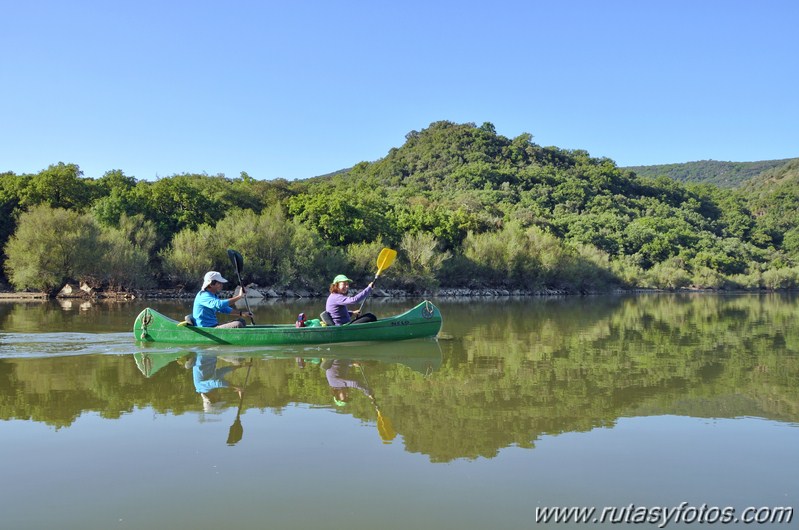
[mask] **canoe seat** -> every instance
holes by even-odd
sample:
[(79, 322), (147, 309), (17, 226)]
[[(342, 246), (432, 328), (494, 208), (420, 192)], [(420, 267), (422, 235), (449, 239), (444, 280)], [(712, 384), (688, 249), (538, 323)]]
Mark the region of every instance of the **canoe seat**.
[(331, 316), (328, 311), (323, 311), (320, 315), (320, 320), (327, 326), (335, 326), (335, 324)]

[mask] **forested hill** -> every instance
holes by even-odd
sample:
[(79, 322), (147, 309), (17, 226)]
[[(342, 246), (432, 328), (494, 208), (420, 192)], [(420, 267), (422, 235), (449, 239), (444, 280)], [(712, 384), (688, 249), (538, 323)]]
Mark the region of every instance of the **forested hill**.
[[(296, 217), (319, 226), (329, 226), (327, 238), (345, 241), (357, 236), (343, 223), (330, 223), (329, 209), (371, 212), (360, 222), (389, 242), (402, 234), (433, 233), (440, 248), (452, 252), (442, 275), (460, 282), (559, 284), (558, 276), (612, 270), (617, 278), (640, 285), (760, 286), (771, 264), (777, 264), (789, 278), (797, 249), (790, 236), (797, 225), (797, 213), (790, 214), (779, 224), (754, 216), (746, 194), (710, 186), (685, 185), (667, 178), (647, 179), (617, 166), (611, 159), (591, 157), (586, 151), (536, 145), (528, 133), (512, 139), (497, 135), (491, 123), (480, 125), (437, 122), (421, 132), (410, 131), (403, 146), (393, 149), (381, 161), (357, 164), (349, 173), (322, 181), (307, 181), (307, 192), (289, 200), (289, 211)], [(557, 261), (575, 252), (580, 256), (570, 263)], [(581, 279), (589, 284), (602, 282), (596, 277)], [(591, 265), (607, 259), (606, 264), (592, 269)]]
[(782, 187), (789, 186), (795, 188), (799, 179), (799, 158), (788, 160), (786, 163), (776, 166), (761, 173), (744, 183), (743, 188), (750, 193), (769, 192)]
[(640, 176), (652, 178), (664, 176), (682, 183), (702, 183), (711, 184), (725, 188), (735, 188), (766, 171), (782, 166), (794, 159), (782, 159), (751, 162), (733, 162), (709, 160), (659, 165), (641, 166), (631, 166), (622, 168), (634, 172)]
[(17, 289), (57, 290), (66, 280), (83, 280), (93, 285), (132, 288), (160, 285), (196, 287), (206, 269), (228, 270), (227, 248), (236, 248), (246, 257), (246, 281), (272, 286), (323, 290), (330, 278), (343, 272), (363, 284), (373, 277), (375, 259), (383, 245), (398, 249), (399, 258), (382, 285), (424, 290), (439, 286), (536, 290), (553, 288), (576, 292), (617, 287), (799, 288), (799, 215), (795, 161), (771, 169), (757, 187), (738, 189), (683, 183), (664, 177), (649, 179), (583, 151), (539, 146), (527, 132), (511, 139), (497, 134), (493, 125), (440, 121), (406, 135), (406, 141), (375, 162), (360, 162), (350, 169), (301, 181), (262, 181), (243, 173), (239, 178), (182, 173), (154, 181), (141, 181), (113, 169), (98, 179), (84, 178), (77, 165), (60, 163), (32, 175), (0, 174), (0, 238), (3, 268), (10, 283)]

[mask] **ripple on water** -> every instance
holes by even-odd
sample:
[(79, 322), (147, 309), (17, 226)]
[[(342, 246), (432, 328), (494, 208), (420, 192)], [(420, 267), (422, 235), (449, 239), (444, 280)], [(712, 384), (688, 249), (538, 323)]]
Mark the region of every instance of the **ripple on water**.
[(0, 358), (40, 357), (47, 356), (65, 356), (91, 354), (130, 354), (136, 349), (129, 333), (76, 333), (64, 332), (62, 333), (0, 333)]

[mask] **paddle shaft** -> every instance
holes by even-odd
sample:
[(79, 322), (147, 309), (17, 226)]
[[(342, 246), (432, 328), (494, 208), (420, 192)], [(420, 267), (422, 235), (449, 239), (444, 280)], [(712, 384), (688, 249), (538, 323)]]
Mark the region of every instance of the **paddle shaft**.
[[(360, 312), (361, 312), (365, 304), (366, 300), (368, 297), (369, 296), (365, 297), (360, 306), (358, 310), (358, 313), (360, 317)], [(379, 273), (378, 276), (377, 274), (372, 282), (373, 287), (374, 285), (374, 284), (378, 278), (379, 277)]]
[(245, 305), (250, 316), (251, 324), (255, 325), (254, 319), (252, 315), (248, 301), (243, 285), (239, 271), (237, 270), (239, 269), (236, 270), (239, 282), (239, 285), (241, 288), (242, 293), (244, 296)]
[[(362, 366), (358, 363), (358, 367), (360, 371), (366, 387), (373, 393), (372, 390), (371, 386), (369, 384)], [(373, 395), (369, 395), (368, 397), (375, 407), (377, 412), (379, 412), (379, 408), (375, 399)]]
[(240, 401), (237, 412), (237, 419), (240, 415), (243, 401), (243, 397), (244, 389), (246, 389), (253, 361), (253, 358), (250, 358), (250, 360), (245, 378), (244, 384), (242, 388), (242, 394), (240, 397)]
[(250, 315), (251, 324), (255, 326), (254, 318), (253, 318), (243, 285), (240, 272), (239, 267), (238, 253), (232, 251), (228, 251), (229, 257), (233, 263), (236, 273), (247, 310)]
[(247, 372), (245, 378), (244, 384), (240, 392), (240, 400), (235, 419), (229, 430), (227, 442), (229, 445), (233, 445), (241, 439), (243, 435), (243, 428), (241, 424), (240, 417), (243, 401), (244, 390), (246, 389), (249, 376), (252, 365), (253, 359), (251, 358), (249, 363)]

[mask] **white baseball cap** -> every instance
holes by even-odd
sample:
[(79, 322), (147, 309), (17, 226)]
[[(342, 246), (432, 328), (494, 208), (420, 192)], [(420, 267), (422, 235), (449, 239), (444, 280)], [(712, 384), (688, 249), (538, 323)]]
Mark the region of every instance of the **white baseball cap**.
[(205, 274), (203, 284), (201, 290), (205, 290), (211, 283), (213, 281), (217, 281), (223, 283), (227, 283), (227, 281), (219, 272), (215, 271), (210, 271)]

